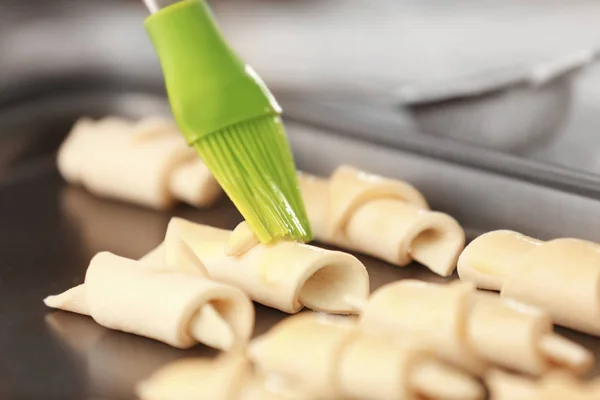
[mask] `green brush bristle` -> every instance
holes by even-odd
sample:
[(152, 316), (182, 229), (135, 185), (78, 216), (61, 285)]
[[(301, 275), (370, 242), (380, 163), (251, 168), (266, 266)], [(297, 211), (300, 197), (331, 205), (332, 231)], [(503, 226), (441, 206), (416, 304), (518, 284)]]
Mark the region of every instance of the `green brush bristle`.
[(266, 116), (247, 121), (207, 135), (194, 143), (196, 149), (219, 183), (236, 206), (262, 243), (267, 243), (280, 239), (306, 242), (312, 239), (309, 223), (298, 186), (296, 170), (281, 118), (277, 116)]

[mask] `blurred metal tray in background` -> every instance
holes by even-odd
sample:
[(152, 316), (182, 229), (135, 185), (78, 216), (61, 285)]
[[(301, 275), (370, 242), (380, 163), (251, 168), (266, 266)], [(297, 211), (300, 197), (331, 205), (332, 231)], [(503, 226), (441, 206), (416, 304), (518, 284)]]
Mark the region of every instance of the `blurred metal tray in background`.
[[(76, 85), (68, 90), (41, 93), (0, 108), (1, 143), (8, 140), (19, 144), (20, 154), (0, 176), (0, 399), (132, 399), (134, 384), (164, 363), (180, 357), (215, 354), (201, 345), (189, 351), (180, 351), (154, 341), (102, 328), (86, 317), (51, 311), (43, 305), (42, 299), (81, 282), (90, 258), (98, 251), (107, 250), (128, 257), (138, 257), (161, 242), (170, 215), (176, 215), (220, 227), (233, 228), (241, 218), (225, 198), (214, 209), (199, 211), (182, 205), (172, 213), (162, 213), (95, 197), (78, 188), (68, 187), (56, 173), (53, 153), (75, 119), (82, 115), (101, 116), (112, 114), (134, 117), (169, 113), (163, 94), (138, 88), (84, 87)], [(531, 176), (503, 173), (500, 168), (479, 168), (434, 152), (385, 141), (385, 118), (358, 118), (332, 113), (329, 120), (338, 122), (329, 128), (313, 114), (310, 125), (300, 113), (310, 106), (288, 103), (288, 130), (300, 169), (324, 176), (339, 164), (346, 163), (374, 172), (405, 179), (421, 190), (434, 208), (455, 216), (466, 228), (469, 238), (488, 230), (503, 228), (514, 229), (542, 239), (561, 236), (574, 236), (600, 241), (600, 234), (591, 216), (600, 214), (600, 201), (593, 190), (573, 184), (560, 187), (559, 171), (546, 170), (543, 165), (533, 163), (529, 166), (546, 174), (548, 179), (536, 180)], [(358, 255), (369, 270), (373, 290), (386, 282), (410, 277), (431, 281), (445, 281), (418, 265), (396, 268), (369, 257)], [(256, 334), (262, 333), (286, 315), (258, 305)], [(561, 330), (565, 334), (588, 346), (600, 357), (600, 341), (589, 336)], [(362, 129), (372, 129), (381, 136), (352, 135)], [(369, 125), (377, 120), (381, 125)]]
[[(360, 104), (310, 102), (284, 98), (283, 103), (290, 119), (311, 126), (311, 130), (299, 127), (290, 129), (292, 142), (295, 146), (299, 164), (325, 174), (345, 160), (350, 160), (355, 165), (374, 172), (405, 179), (413, 183), (431, 199), (433, 205), (459, 218), (464, 224), (481, 232), (502, 227), (524, 231), (541, 238), (572, 236), (600, 241), (600, 231), (589, 217), (595, 213), (600, 199), (600, 176), (520, 158), (516, 156), (483, 149), (475, 150), (468, 145), (441, 138), (427, 138), (401, 125), (403, 120), (392, 112)], [(561, 227), (561, 232), (556, 232), (556, 227)]]
[[(597, 25), (593, 17), (599, 5), (592, 0), (583, 0), (566, 4), (554, 1), (523, 2), (492, 0), (469, 2), (360, 1), (340, 7), (335, 1), (314, 2), (240, 1), (213, 1), (217, 16), (231, 42), (255, 67), (272, 88), (304, 95), (319, 119), (323, 119), (317, 108), (327, 97), (332, 107), (352, 109), (353, 114), (343, 120), (381, 118), (376, 129), (354, 129), (354, 136), (377, 141), (381, 130), (386, 131), (386, 138), (412, 151), (418, 147), (430, 154), (485, 167), (488, 159), (498, 153), (510, 156), (504, 164), (493, 163), (495, 168), (521, 172), (527, 159), (552, 165), (534, 172), (543, 175), (546, 169), (588, 171), (600, 177), (600, 144), (594, 128), (600, 121), (596, 106), (600, 101), (600, 66), (581, 70), (598, 56)], [(159, 86), (162, 79), (158, 61), (141, 25), (148, 14), (141, 1), (108, 0), (102, 1), (60, 0), (47, 3), (34, 0), (5, 0), (0, 3), (0, 105), (39, 90), (41, 85), (56, 91), (67, 79), (125, 88), (132, 83)], [(304, 113), (301, 119), (312, 121), (315, 116)], [(574, 182), (570, 175), (565, 177), (566, 185)], [(589, 183), (574, 181), (578, 188)], [(296, 108), (286, 107), (288, 114)]]

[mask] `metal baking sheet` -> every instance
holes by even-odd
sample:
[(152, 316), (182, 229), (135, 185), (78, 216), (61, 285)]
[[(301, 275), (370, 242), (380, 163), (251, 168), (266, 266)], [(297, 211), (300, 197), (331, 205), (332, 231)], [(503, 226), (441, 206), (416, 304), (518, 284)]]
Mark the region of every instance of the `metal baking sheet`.
[[(214, 351), (200, 345), (191, 350), (181, 351), (155, 341), (106, 329), (96, 324), (91, 318), (46, 308), (42, 302), (44, 296), (57, 293), (82, 282), (90, 258), (99, 251), (108, 250), (127, 257), (139, 257), (161, 242), (170, 216), (175, 215), (223, 228), (233, 228), (242, 219), (228, 200), (223, 198), (214, 209), (201, 211), (184, 206), (177, 208), (173, 214), (152, 211), (127, 204), (97, 198), (81, 189), (67, 186), (49, 164), (42, 164), (39, 170), (0, 187), (0, 278), (0, 399), (132, 399), (134, 384), (165, 363), (180, 357), (213, 355)], [(360, 256), (361, 260), (369, 267), (372, 289), (376, 288), (387, 282), (408, 277), (430, 280), (442, 280), (417, 265), (398, 270), (372, 258)], [(257, 305), (256, 334), (261, 334), (287, 314)]]
[[(53, 158), (46, 158), (17, 171), (0, 185), (0, 399), (133, 399), (134, 384), (162, 365), (177, 358), (214, 355), (214, 351), (200, 345), (191, 350), (181, 351), (155, 341), (100, 327), (90, 318), (60, 311), (52, 311), (43, 306), (42, 299), (82, 282), (89, 259), (98, 251), (108, 250), (127, 257), (139, 257), (161, 242), (169, 218), (173, 215), (224, 228), (233, 228), (240, 220), (240, 216), (226, 198), (209, 210), (198, 210), (181, 205), (171, 213), (153, 211), (124, 203), (97, 198), (81, 189), (67, 186), (55, 171)], [(589, 216), (600, 211), (600, 202), (593, 199), (409, 154), (376, 145), (350, 139), (292, 123), (288, 126), (299, 165), (304, 171), (325, 174), (341, 163), (348, 163), (374, 171), (407, 179), (423, 191), (435, 208), (455, 215), (466, 227), (470, 237), (482, 231), (497, 228), (513, 228), (541, 237), (569, 235), (600, 239), (594, 234)], [(372, 290), (387, 282), (407, 278), (439, 282), (446, 280), (415, 264), (404, 268), (397, 268), (367, 256), (357, 255), (369, 269)], [(261, 334), (284, 317), (284, 313), (257, 305), (256, 334)], [(586, 345), (600, 357), (600, 340), (561, 329), (562, 333)]]
[[(202, 346), (183, 352), (157, 342), (102, 328), (89, 318), (62, 312), (51, 312), (41, 303), (43, 298), (82, 282), (89, 259), (98, 251), (108, 250), (127, 257), (138, 257), (161, 242), (170, 215), (112, 201), (99, 199), (80, 189), (68, 187), (56, 173), (53, 157), (41, 157), (56, 148), (75, 119), (83, 114), (98, 117), (119, 112), (131, 117), (168, 113), (163, 95), (121, 86), (120, 92), (103, 80), (94, 85), (82, 87), (79, 82), (61, 86), (63, 91), (54, 90), (3, 103), (0, 109), (0, 151), (12, 147), (19, 156), (0, 168), (0, 399), (132, 399), (134, 383), (165, 363), (175, 358), (214, 353)], [(447, 146), (446, 142), (426, 143), (398, 121), (389, 119), (390, 114), (372, 109), (324, 108), (317, 104), (290, 102), (286, 108), (293, 119), (287, 125), (299, 167), (307, 172), (326, 175), (339, 164), (347, 163), (378, 173), (408, 180), (421, 190), (434, 208), (455, 216), (465, 227), (470, 238), (487, 230), (510, 228), (544, 239), (561, 236), (574, 236), (600, 241), (600, 232), (591, 216), (600, 214), (600, 201), (596, 200), (595, 182), (554, 169), (481, 153), (465, 157), (469, 149)], [(396, 268), (366, 256), (359, 256), (370, 271), (372, 290), (389, 281), (411, 277), (431, 281), (443, 280), (419, 265)], [(181, 206), (173, 214), (224, 228), (233, 228), (241, 218), (225, 198), (213, 209), (203, 211)], [(261, 333), (286, 315), (258, 305), (257, 334)], [(572, 335), (600, 352), (600, 341), (584, 335)], [(322, 124), (325, 129), (316, 129), (298, 121), (304, 120)]]
[[(277, 94), (289, 119), (312, 125), (342, 137), (371, 143), (392, 149), (396, 149), (426, 157), (514, 178), (592, 197), (600, 198), (600, 175), (558, 165), (553, 162), (545, 162), (534, 160), (521, 156), (484, 148), (448, 138), (428, 135), (421, 132), (404, 112), (392, 103), (379, 102), (375, 101), (325, 100), (283, 94)], [(559, 153), (555, 158), (564, 158)]]

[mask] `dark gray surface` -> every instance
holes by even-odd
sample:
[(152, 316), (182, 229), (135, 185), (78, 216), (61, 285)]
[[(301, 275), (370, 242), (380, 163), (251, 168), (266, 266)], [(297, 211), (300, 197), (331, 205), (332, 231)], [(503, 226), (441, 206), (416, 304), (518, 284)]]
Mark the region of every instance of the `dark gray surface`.
[[(38, 168), (0, 187), (0, 399), (111, 399), (132, 398), (134, 384), (168, 361), (182, 357), (215, 354), (212, 350), (200, 345), (191, 350), (181, 351), (155, 341), (99, 327), (90, 318), (46, 308), (41, 300), (48, 295), (59, 293), (83, 281), (89, 259), (98, 251), (108, 250), (127, 257), (139, 257), (161, 241), (171, 214), (151, 211), (122, 203), (98, 199), (82, 190), (66, 186), (50, 163), (40, 163)], [(219, 227), (233, 228), (241, 218), (228, 200), (224, 199), (214, 209), (202, 211), (183, 206), (176, 209), (173, 214)], [(362, 255), (360, 259), (368, 265), (373, 289), (389, 281), (407, 277), (441, 280), (418, 265), (398, 269)], [(286, 314), (257, 305), (257, 334), (262, 333)]]
[[(127, 257), (139, 257), (160, 242), (171, 214), (156, 212), (117, 202), (98, 199), (80, 189), (67, 187), (56, 173), (52, 153), (76, 118), (83, 115), (98, 117), (118, 113), (133, 117), (168, 113), (163, 96), (127, 88), (117, 91), (112, 86), (75, 87), (60, 92), (51, 92), (4, 105), (0, 110), (0, 149), (9, 144), (18, 150), (10, 161), (0, 166), (0, 399), (122, 399), (132, 398), (134, 383), (165, 363), (179, 357), (214, 354), (202, 345), (184, 352), (154, 341), (104, 329), (88, 318), (49, 310), (41, 302), (45, 296), (58, 293), (81, 282), (89, 260), (97, 251), (108, 250)], [(337, 125), (323, 131), (294, 121), (286, 122), (299, 167), (305, 171), (325, 175), (341, 163), (348, 163), (370, 171), (408, 180), (424, 193), (434, 208), (452, 214), (463, 224), (471, 237), (487, 230), (509, 228), (543, 239), (560, 236), (574, 236), (600, 241), (600, 231), (592, 215), (600, 215), (600, 204), (592, 185), (583, 188), (578, 180), (562, 191), (557, 177), (569, 177), (569, 171), (545, 169), (543, 165), (528, 164), (528, 175), (517, 179), (503, 168), (511, 163), (497, 164), (499, 174), (476, 168), (458, 157), (443, 157), (444, 153), (428, 153), (411, 147), (416, 141), (407, 140), (406, 147), (385, 141), (385, 134), (395, 130), (380, 113), (379, 125), (368, 125), (376, 121), (371, 114), (358, 114), (354, 118), (330, 116)], [(386, 282), (409, 277), (433, 281), (444, 281), (418, 265), (396, 268), (368, 257), (359, 256), (369, 269), (373, 290)], [(202, 212), (182, 205), (173, 214), (221, 227), (232, 228), (241, 218), (227, 201), (223, 200), (216, 208)], [(283, 317), (282, 313), (258, 306), (257, 333), (263, 332)], [(599, 341), (588, 336), (568, 333), (573, 337), (600, 352)], [(366, 135), (353, 135), (377, 126), (382, 128), (371, 135), (372, 141), (365, 140)]]
[[(541, 62), (560, 60), (596, 45), (599, 29), (595, 16), (599, 4), (590, 0), (571, 1), (568, 6), (558, 1), (509, 2), (496, 0), (482, 2), (462, 1), (362, 1), (340, 8), (335, 1), (318, 2), (236, 1), (214, 1), (216, 13), (233, 44), (255, 67), (272, 89), (308, 95), (308, 104), (322, 96), (335, 102), (352, 98), (364, 107), (378, 107), (379, 118), (396, 123), (386, 134), (387, 139), (402, 147), (414, 137), (431, 153), (447, 148), (455, 159), (482, 164), (468, 153), (475, 153), (487, 158), (487, 153), (473, 144), (489, 143), (495, 148), (519, 152), (517, 171), (523, 161), (535, 159), (556, 168), (570, 168), (600, 176), (600, 144), (595, 129), (599, 122), (600, 67), (596, 66), (575, 79), (574, 108), (571, 120), (553, 136), (551, 126), (560, 126), (570, 97), (562, 84), (550, 90), (557, 96), (546, 96), (545, 90), (510, 94), (497, 93), (467, 102), (459, 101), (409, 109), (385, 109), (390, 103), (399, 105), (395, 89), (403, 85), (405, 89), (426, 83), (435, 92), (462, 92), (467, 88), (486, 86), (500, 71), (517, 69), (519, 77)], [(42, 2), (35, 0), (2, 0), (0, 6), (0, 102), (30, 93), (51, 82), (55, 93), (64, 86), (63, 78), (101, 85), (126, 86), (132, 82), (161, 88), (162, 77), (156, 56), (142, 26), (147, 13), (141, 1), (107, 0), (103, 1), (61, 0)], [(378, 140), (375, 129), (363, 130), (357, 134), (369, 140)], [(500, 82), (514, 81), (514, 72)], [(7, 152), (0, 148), (0, 165)]]
[[(233, 228), (241, 218), (225, 198), (214, 209), (202, 211), (182, 206), (170, 213), (153, 211), (126, 204), (97, 198), (80, 189), (67, 186), (58, 175), (51, 158), (41, 158), (25, 167), (16, 169), (12, 178), (3, 180), (0, 187), (0, 399), (132, 399), (134, 384), (165, 363), (183, 357), (215, 354), (212, 350), (199, 346), (187, 351), (177, 350), (158, 342), (102, 328), (86, 317), (47, 309), (41, 301), (46, 295), (58, 293), (82, 281), (89, 260), (97, 251), (108, 250), (127, 257), (139, 257), (161, 241), (170, 215), (176, 215), (220, 227)], [(598, 201), (506, 178), (426, 159), (370, 144), (349, 140), (339, 143), (339, 137), (294, 124), (288, 124), (300, 167), (311, 172), (325, 173), (342, 162), (352, 162), (358, 166), (406, 178), (422, 189), (436, 208), (454, 213), (472, 235), (484, 229), (530, 225), (535, 228), (536, 218), (545, 218), (542, 228), (553, 234), (578, 230), (576, 224), (570, 227), (563, 225), (553, 211), (561, 207), (577, 218), (577, 209), (583, 206), (599, 208)], [(418, 265), (396, 268), (366, 256), (358, 256), (369, 268), (372, 290), (392, 280), (412, 278), (434, 281), (445, 281)], [(280, 312), (257, 305), (257, 334), (261, 333), (285, 316)], [(571, 337), (600, 353), (600, 341), (585, 335), (565, 332)], [(469, 184), (485, 186), (484, 181), (501, 191), (497, 194), (478, 191), (476, 185), (467, 190)], [(544, 198), (546, 211), (531, 210), (531, 201)], [(509, 206), (513, 211), (498, 211), (498, 207), (518, 195)], [(476, 205), (477, 199), (488, 199), (489, 205)]]
[[(455, 217), (473, 235), (496, 229), (512, 229), (543, 240), (560, 237), (575, 237), (600, 242), (600, 230), (594, 216), (600, 215), (600, 200), (595, 193), (587, 194), (586, 188), (577, 186), (579, 182), (574, 177), (567, 191), (561, 184), (571, 171), (563, 171), (566, 175), (557, 175), (554, 171), (532, 163), (522, 165), (527, 179), (517, 179), (507, 174), (515, 169), (499, 174), (439, 158), (432, 158), (396, 147), (383, 141), (378, 143), (351, 137), (346, 133), (337, 135), (334, 131), (319, 129), (288, 121), (287, 126), (299, 169), (327, 176), (334, 168), (343, 163), (348, 163), (368, 171), (408, 181), (422, 191), (434, 209), (444, 211)], [(510, 162), (499, 165), (512, 167)]]

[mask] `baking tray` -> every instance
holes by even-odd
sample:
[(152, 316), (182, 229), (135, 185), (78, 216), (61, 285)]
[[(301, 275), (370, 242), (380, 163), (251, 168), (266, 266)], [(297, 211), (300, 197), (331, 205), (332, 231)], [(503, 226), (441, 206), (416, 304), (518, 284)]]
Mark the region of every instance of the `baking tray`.
[(284, 93), (278, 95), (288, 118), (336, 133), (338, 135), (374, 143), (383, 146), (406, 151), (428, 157), (516, 178), (594, 197), (600, 198), (600, 175), (545, 162), (528, 159), (524, 157), (476, 146), (449, 138), (426, 135), (415, 125), (401, 108), (386, 102), (347, 100), (341, 101), (323, 100)]
[[(41, 301), (45, 296), (60, 292), (82, 281), (90, 258), (99, 251), (108, 250), (127, 257), (139, 257), (160, 243), (171, 214), (219, 227), (233, 229), (242, 219), (230, 202), (224, 198), (213, 209), (200, 211), (183, 205), (171, 213), (157, 212), (122, 203), (97, 198), (81, 189), (67, 186), (58, 175), (49, 160), (38, 165), (37, 171), (30, 170), (22, 177), (0, 187), (0, 237), (2, 245), (0, 261), (0, 399), (82, 399), (101, 398), (110, 399), (133, 398), (133, 385), (164, 363), (180, 357), (213, 355), (214, 351), (200, 345), (191, 350), (181, 351), (158, 342), (128, 334), (109, 330), (97, 325), (91, 318), (47, 309)], [(439, 281), (443, 280), (418, 265), (398, 269), (371, 258), (360, 256), (361, 260), (368, 266), (373, 290), (387, 282), (407, 277)], [(262, 333), (287, 314), (257, 305), (256, 335)]]
[[(107, 250), (128, 257), (139, 257), (162, 241), (169, 218), (174, 215), (223, 228), (232, 228), (242, 219), (225, 197), (212, 209), (202, 211), (181, 205), (172, 212), (158, 212), (115, 201), (100, 199), (80, 189), (67, 186), (57, 173), (50, 150), (60, 142), (75, 117), (84, 114), (99, 116), (121, 111), (130, 117), (166, 112), (166, 105), (160, 96), (91, 94), (84, 91), (66, 101), (54, 97), (54, 108), (38, 107), (45, 102), (43, 96), (29, 105), (25, 113), (22, 105), (0, 114), (0, 125), (12, 127), (7, 132), (19, 132), (18, 126), (27, 131), (28, 149), (38, 149), (13, 164), (0, 179), (0, 399), (132, 399), (134, 384), (162, 365), (177, 358), (214, 355), (214, 351), (200, 345), (190, 350), (181, 351), (155, 341), (99, 327), (91, 318), (47, 309), (42, 302), (43, 298), (82, 282), (90, 258), (98, 251)], [(544, 239), (561, 236), (574, 236), (600, 241), (600, 234), (591, 216), (600, 214), (600, 201), (585, 190), (569, 190), (537, 181), (494, 172), (444, 158), (440, 159), (396, 145), (367, 140), (338, 129), (320, 129), (301, 122), (298, 117), (286, 122), (299, 167), (305, 171), (325, 176), (341, 163), (348, 163), (370, 171), (408, 180), (422, 191), (435, 209), (450, 213), (465, 226), (469, 238), (488, 230), (503, 228), (514, 229)], [(447, 281), (418, 264), (397, 268), (367, 256), (357, 255), (369, 270), (372, 290), (393, 280), (412, 278), (435, 282)], [(256, 334), (261, 334), (284, 317), (284, 313), (257, 305)], [(587, 346), (600, 358), (600, 339), (560, 329), (561, 333)]]

